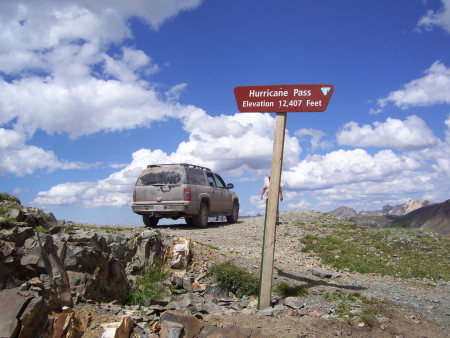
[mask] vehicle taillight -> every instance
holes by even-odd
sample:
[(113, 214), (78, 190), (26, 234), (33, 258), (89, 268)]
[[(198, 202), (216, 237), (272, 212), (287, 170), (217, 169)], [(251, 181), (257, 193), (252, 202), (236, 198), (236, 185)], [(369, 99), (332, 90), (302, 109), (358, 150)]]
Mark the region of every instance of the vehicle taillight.
[(133, 189), (133, 202), (136, 202), (136, 189)]
[(191, 193), (190, 188), (184, 188), (184, 200), (186, 201), (190, 201), (191, 199)]

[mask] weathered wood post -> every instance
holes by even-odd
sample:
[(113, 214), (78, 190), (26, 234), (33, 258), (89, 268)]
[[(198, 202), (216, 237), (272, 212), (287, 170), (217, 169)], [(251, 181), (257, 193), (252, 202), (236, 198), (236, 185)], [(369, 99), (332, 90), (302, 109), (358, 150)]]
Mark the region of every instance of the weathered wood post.
[(285, 133), (287, 113), (283, 112), (279, 112), (276, 116), (273, 150), (272, 166), (270, 176), (270, 187), (268, 196), (265, 228), (264, 232), (263, 249), (261, 267), (261, 282), (258, 309), (263, 309), (270, 306), (271, 298), (274, 253), (275, 249), (276, 229), (276, 215), (278, 207), (279, 197), (279, 191), (281, 183), (281, 177), (283, 157)]

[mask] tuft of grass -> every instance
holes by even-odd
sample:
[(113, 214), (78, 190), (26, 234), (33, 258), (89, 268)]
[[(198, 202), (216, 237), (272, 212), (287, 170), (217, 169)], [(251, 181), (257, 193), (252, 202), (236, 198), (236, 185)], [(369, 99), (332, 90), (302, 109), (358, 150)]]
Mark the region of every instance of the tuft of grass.
[(424, 278), (433, 280), (440, 277), (447, 281), (450, 281), (450, 262), (448, 258), (450, 254), (450, 240), (434, 233), (423, 232), (416, 229), (368, 228), (353, 228), (346, 226), (334, 228), (325, 235), (317, 235), (309, 234), (300, 239), (303, 245), (302, 252), (311, 252), (319, 256), (324, 263), (332, 266), (337, 269), (363, 273), (372, 273), (403, 278)]
[(308, 291), (305, 287), (299, 286), (293, 286), (285, 282), (280, 282), (282, 283), (277, 284), (274, 291), (279, 295), (284, 298), (289, 297), (304, 297), (308, 295)]
[(42, 233), (48, 233), (48, 230), (42, 226), (37, 226), (33, 229), (37, 232)]
[(129, 231), (133, 229), (132, 227), (122, 226), (105, 225), (99, 226), (101, 225), (80, 224), (74, 224), (74, 226), (81, 229), (90, 230), (94, 230), (113, 231), (111, 232), (118, 231)]
[(4, 200), (14, 202), (18, 204), (21, 204), (20, 200), (16, 197), (7, 193), (0, 193), (0, 201)]
[(328, 301), (333, 301), (350, 302), (354, 302), (361, 298), (361, 293), (357, 292), (348, 293), (340, 291), (336, 291), (332, 293), (327, 292), (324, 296), (324, 299)]
[(252, 295), (259, 295), (259, 280), (257, 276), (253, 275), (245, 270), (237, 267), (233, 262), (229, 261), (227, 262), (215, 265), (211, 269), (210, 274), (221, 288), (228, 291), (233, 292), (236, 296), (241, 297), (245, 295), (249, 296)]
[(220, 250), (220, 248), (219, 247), (208, 244), (206, 246), (211, 249), (214, 250)]
[(161, 261), (155, 261), (147, 267), (142, 275), (138, 277), (134, 286), (129, 291), (126, 302), (127, 305), (146, 305), (149, 299), (160, 300), (171, 290), (164, 286), (164, 282), (169, 275), (169, 272), (164, 267)]
[(341, 318), (346, 318), (350, 320), (358, 320), (372, 327), (378, 313), (376, 309), (377, 301), (374, 299), (370, 299), (363, 296), (358, 292), (353, 292), (349, 293), (340, 291), (336, 291), (332, 293), (327, 292), (324, 296), (324, 299), (331, 302), (336, 303), (335, 314)]
[(362, 312), (359, 317), (361, 321), (365, 324), (371, 328), (376, 320), (378, 313), (374, 308), (364, 307)]

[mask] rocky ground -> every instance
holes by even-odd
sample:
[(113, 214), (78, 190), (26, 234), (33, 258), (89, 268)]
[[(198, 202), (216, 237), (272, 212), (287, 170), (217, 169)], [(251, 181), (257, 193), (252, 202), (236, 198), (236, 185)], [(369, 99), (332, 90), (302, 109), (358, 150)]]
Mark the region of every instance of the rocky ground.
[[(0, 332), (12, 332), (20, 329), (21, 337), (32, 332), (35, 324), (47, 323), (50, 336), (95, 337), (131, 337), (151, 337), (178, 337), (177, 333), (183, 332), (182, 337), (290, 337), (328, 337), (341, 336), (364, 337), (450, 337), (450, 283), (441, 279), (436, 281), (414, 279), (406, 280), (373, 274), (365, 275), (336, 270), (322, 264), (318, 257), (302, 252), (303, 245), (299, 240), (308, 234), (324, 234), (331, 227), (323, 226), (342, 222), (334, 216), (312, 211), (289, 211), (281, 215), (281, 224), (277, 226), (273, 286), (283, 282), (308, 290), (303, 297), (282, 298), (274, 292), (271, 297), (273, 307), (258, 310), (256, 297), (240, 299), (218, 290), (208, 274), (212, 265), (229, 261), (251, 273), (259, 276), (264, 221), (263, 217), (242, 218), (238, 223), (212, 222), (204, 229), (188, 227), (184, 222), (151, 230), (143, 227), (128, 227), (124, 228), (87, 226), (61, 221), (57, 223), (54, 217), (38, 210), (4, 202), (0, 209), (3, 213), (0, 231), (0, 281), (3, 286), (0, 292)], [(167, 285), (180, 283), (182, 294), (143, 306), (122, 306), (120, 301), (125, 295), (123, 286), (145, 267), (145, 262), (162, 255), (172, 268), (173, 275)], [(349, 316), (343, 317), (339, 312), (342, 301), (328, 295), (358, 295), (358, 299), (347, 301)], [(191, 248), (192, 256), (188, 266), (186, 256), (178, 255), (175, 247), (177, 243), (184, 243), (184, 248)], [(120, 320), (125, 328), (121, 335), (117, 335), (121, 328), (105, 336), (105, 327)], [(371, 311), (371, 321), (363, 320), (365, 306), (361, 302), (362, 297), (373, 300), (367, 309)], [(12, 328), (7, 328), (15, 317), (19, 320)], [(50, 313), (50, 322), (39, 313)]]
[[(314, 227), (321, 222), (332, 222), (333, 218), (323, 217), (323, 214), (312, 211), (292, 211), (283, 213), (281, 217), (282, 224), (277, 226), (273, 284), (284, 281), (290, 284), (306, 287), (309, 292), (304, 298), (305, 308), (321, 309), (315, 314), (313, 310), (306, 316), (300, 317), (284, 316), (266, 317), (259, 314), (247, 315), (238, 312), (212, 316), (206, 319), (214, 323), (232, 323), (250, 327), (261, 328), (264, 333), (280, 337), (297, 337), (301, 336), (322, 337), (346, 335), (366, 337), (450, 337), (450, 282), (432, 282), (425, 280), (407, 280), (375, 275), (365, 275), (333, 270), (329, 267), (322, 265), (318, 258), (301, 252), (302, 245), (299, 240), (307, 232), (315, 233)], [(198, 251), (197, 255), (201, 256), (201, 250), (206, 247), (214, 250), (208, 250), (208, 259), (218, 262), (232, 260), (239, 266), (258, 274), (261, 254), (263, 226), (264, 221), (262, 217), (240, 219), (237, 224), (228, 224), (224, 222), (212, 222), (206, 229), (195, 229), (180, 225), (161, 227), (161, 232), (174, 236), (188, 237), (198, 243), (195, 247)], [(323, 296), (325, 292), (333, 292), (337, 290), (348, 292), (358, 292), (367, 297), (377, 299), (378, 320), (371, 328), (357, 323), (349, 324), (347, 320), (337, 319), (332, 315), (323, 313), (323, 309), (333, 309), (336, 305), (326, 301)], [(316, 277), (315, 269), (324, 268), (331, 273), (331, 278)], [(276, 294), (272, 298), (276, 302)]]

